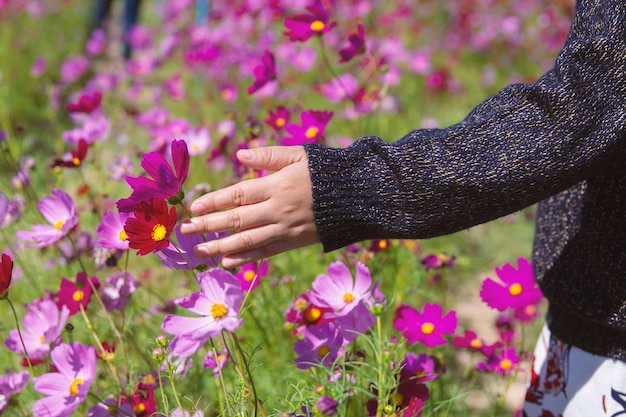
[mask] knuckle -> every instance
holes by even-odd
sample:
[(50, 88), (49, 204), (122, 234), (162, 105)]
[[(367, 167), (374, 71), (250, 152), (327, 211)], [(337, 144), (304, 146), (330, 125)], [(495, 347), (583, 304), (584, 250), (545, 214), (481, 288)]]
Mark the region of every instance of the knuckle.
[(255, 241), (254, 240), (250, 235), (249, 233), (245, 232), (241, 232), (239, 235), (242, 247), (246, 250), (253, 249), (255, 245)]
[(228, 214), (228, 222), (229, 228), (234, 230), (238, 230), (242, 228), (242, 221), (241, 217), (237, 211), (235, 210), (231, 210)]
[(231, 195), (231, 200), (234, 206), (239, 206), (244, 205), (245, 201), (245, 197), (243, 189), (239, 186), (235, 186), (232, 188)]

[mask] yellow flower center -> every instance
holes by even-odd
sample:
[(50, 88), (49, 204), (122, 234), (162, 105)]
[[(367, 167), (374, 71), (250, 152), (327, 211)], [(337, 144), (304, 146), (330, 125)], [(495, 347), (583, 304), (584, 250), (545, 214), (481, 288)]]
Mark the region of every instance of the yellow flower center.
[(225, 89), (221, 90), (221, 95), (224, 100), (230, 100), (233, 96), (232, 91), (229, 89)]
[(353, 294), (351, 293), (345, 293), (343, 297), (343, 299), (346, 303), (350, 303), (350, 302), (354, 301), (355, 298)]
[(228, 310), (228, 309), (224, 304), (220, 303), (216, 303), (211, 306), (210, 312), (211, 316), (215, 319), (219, 319), (223, 317), (227, 314)]
[(513, 364), (511, 360), (507, 359), (502, 359), (499, 364), (501, 369), (508, 370)]
[(324, 357), (330, 352), (330, 348), (326, 345), (322, 345), (319, 349), (318, 347), (317, 353), (319, 356), (323, 358)]
[(61, 231), (64, 225), (64, 221), (62, 220), (60, 220), (54, 224), (54, 226), (57, 230)]
[(510, 295), (515, 296), (516, 296), (522, 293), (522, 287), (519, 283), (515, 283), (511, 285), (508, 290), (509, 290)]
[(135, 413), (136, 414), (140, 414), (144, 412), (145, 412), (146, 408), (144, 404), (143, 403), (139, 403), (133, 406), (133, 410)]
[(80, 160), (78, 157), (74, 157), (72, 162), (75, 166), (79, 166), (81, 161)]
[(470, 343), (470, 346), (477, 349), (482, 348), (483, 344), (481, 340), (477, 339), (472, 339)]
[(73, 293), (72, 298), (73, 300), (77, 302), (80, 302), (84, 300), (85, 295), (83, 291), (81, 290), (77, 290)]
[(121, 228), (123, 229), (119, 232), (119, 236), (118, 234), (120, 240), (124, 241), (128, 240), (128, 236), (124, 228)]
[(435, 329), (435, 325), (429, 322), (426, 322), (421, 325), (421, 330), (423, 334), (429, 335), (433, 333)]
[(534, 305), (529, 305), (525, 307), (525, 313), (528, 315), (534, 315), (537, 311), (537, 307)]
[(310, 28), (312, 31), (319, 32), (325, 29), (325, 25), (322, 21), (318, 20), (316, 20), (311, 23)]
[(195, 152), (198, 152), (200, 148), (199, 147), (198, 145), (193, 145), (193, 147), (192, 147)]
[(384, 249), (387, 248), (388, 244), (389, 243), (385, 240), (380, 240), (382, 241), (379, 241), (378, 245), (380, 249)]
[(396, 392), (393, 397), (393, 398), (396, 403), (396, 405), (402, 405), (404, 400), (404, 398), (402, 394), (398, 392)]
[(45, 343), (45, 338), (42, 334), (39, 338), (39, 340), (42, 344)]
[(316, 308), (312, 308), (306, 312), (305, 317), (306, 321), (310, 323), (314, 323), (315, 322), (321, 317), (321, 313), (320, 309)]
[(153, 375), (151, 374), (147, 374), (149, 375), (144, 376), (142, 380), (143, 383), (147, 385), (155, 385), (156, 383), (156, 381)]
[(112, 361), (115, 357), (115, 352), (112, 352), (106, 351), (100, 354), (100, 358), (105, 361)]
[(153, 228), (151, 235), (151, 237), (155, 242), (159, 242), (165, 239), (165, 238), (167, 234), (167, 230), (165, 226), (161, 224), (156, 224)]
[(301, 298), (300, 298), (298, 299), (297, 299), (294, 305), (294, 309), (298, 310), (299, 311), (305, 310), (308, 306), (309, 304), (305, 299)]
[(79, 391), (79, 385), (80, 385), (84, 382), (83, 379), (79, 378), (75, 378), (71, 383), (69, 391), (71, 396), (74, 397), (78, 395)]
[(305, 137), (308, 139), (312, 139), (313, 138), (318, 134), (319, 130), (319, 128), (313, 126), (308, 128), (305, 133)]
[(249, 270), (244, 273), (244, 279), (249, 282), (253, 280), (256, 275), (256, 274), (253, 270)]
[(275, 122), (276, 126), (278, 127), (282, 127), (286, 124), (286, 120), (283, 118), (277, 118)]

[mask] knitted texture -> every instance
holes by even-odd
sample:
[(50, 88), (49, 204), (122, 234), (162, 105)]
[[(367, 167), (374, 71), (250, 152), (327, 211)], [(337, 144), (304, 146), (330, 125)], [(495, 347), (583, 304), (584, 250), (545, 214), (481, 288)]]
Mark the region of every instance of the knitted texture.
[(621, 0), (582, 0), (577, 5), (576, 14), (564, 47), (557, 57), (554, 67), (533, 84), (515, 84), (505, 88), (473, 109), (463, 121), (444, 129), (414, 130), (393, 144), (373, 136), (362, 138), (346, 149), (336, 149), (318, 144), (305, 144), (313, 188), (315, 222), (326, 252), (358, 241), (376, 238), (427, 238), (456, 232), (506, 215), (539, 202), (533, 261), (538, 282), (555, 312), (549, 320), (552, 332), (560, 339), (593, 353), (626, 360), (626, 133), (626, 4)]

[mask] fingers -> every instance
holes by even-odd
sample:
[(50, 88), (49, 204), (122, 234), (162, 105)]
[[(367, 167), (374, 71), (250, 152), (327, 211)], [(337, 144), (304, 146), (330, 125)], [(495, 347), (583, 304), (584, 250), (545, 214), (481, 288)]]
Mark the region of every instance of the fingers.
[(267, 177), (257, 178), (258, 179), (247, 180), (239, 183), (204, 195), (193, 202), (190, 207), (190, 211), (194, 214), (202, 214), (226, 208), (242, 206), (257, 203), (269, 199), (269, 189), (266, 185)]
[(301, 161), (306, 155), (303, 146), (273, 146), (267, 147), (241, 150), (237, 152), (237, 157), (242, 163), (251, 168), (256, 169), (260, 169), (274, 171), (279, 170), (290, 164)]
[(181, 224), (181, 232), (184, 234), (207, 232), (216, 232), (235, 231), (247, 229), (272, 223), (276, 223), (276, 219), (277, 211), (267, 207), (268, 205), (265, 200), (252, 206), (245, 205), (224, 211), (218, 211), (210, 214), (194, 217), (187, 220)]

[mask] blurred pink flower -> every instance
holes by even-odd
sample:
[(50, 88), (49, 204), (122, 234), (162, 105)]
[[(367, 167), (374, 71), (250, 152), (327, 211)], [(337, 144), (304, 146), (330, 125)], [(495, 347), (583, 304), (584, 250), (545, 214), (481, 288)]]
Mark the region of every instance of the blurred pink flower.
[(84, 56), (80, 55), (67, 58), (62, 65), (61, 70), (61, 81), (66, 84), (69, 84), (75, 81), (83, 75), (89, 70), (90, 66), (90, 61)]
[(132, 213), (119, 212), (119, 211), (114, 212), (107, 209), (103, 215), (101, 221), (96, 230), (99, 237), (96, 242), (102, 247), (107, 249), (125, 251), (129, 249), (129, 245), (128, 236), (124, 228), (124, 225), (127, 219), (132, 216)]
[(95, 29), (91, 34), (85, 46), (85, 50), (88, 57), (92, 58), (97, 56), (101, 54), (104, 50), (106, 46), (106, 32), (102, 29)]
[(320, 35), (325, 33), (332, 29), (336, 24), (336, 22), (329, 23), (327, 10), (322, 6), (321, 1), (317, 0), (312, 6), (307, 7), (309, 14), (298, 14), (290, 18), (286, 18), (284, 24), (288, 31), (283, 33), (292, 41), (299, 41), (304, 42), (316, 35)]
[(514, 373), (520, 361), (520, 359), (515, 350), (515, 348), (506, 348), (495, 352), (485, 360), (477, 364), (477, 369), (482, 372), (496, 373), (505, 376), (509, 376)]
[(275, 80), (277, 76), (276, 72), (275, 59), (273, 54), (269, 51), (265, 51), (261, 59), (261, 65), (256, 66), (254, 69), (254, 81), (252, 85), (248, 87), (247, 92), (250, 94), (252, 94), (259, 90), (263, 87), (269, 82)]
[(518, 269), (516, 269), (508, 262), (500, 268), (496, 267), (496, 273), (502, 283), (498, 283), (490, 278), (485, 279), (481, 287), (480, 296), (483, 301), (491, 308), (503, 311), (509, 308), (515, 309), (529, 305), (535, 304), (542, 298), (542, 294), (535, 280), (532, 266), (528, 260), (523, 258), (518, 258)]
[(42, 76), (45, 72), (47, 65), (47, 59), (43, 56), (38, 56), (33, 64), (31, 68), (31, 74), (34, 78), (38, 78)]
[(365, 34), (363, 25), (359, 23), (356, 33), (351, 33), (348, 37), (348, 45), (339, 50), (339, 54), (341, 57), (339, 61), (340, 63), (344, 63), (349, 61), (357, 55), (365, 52)]
[(21, 240), (35, 243), (25, 243), (25, 247), (38, 248), (48, 246), (58, 241), (71, 231), (78, 222), (78, 217), (75, 211), (75, 207), (73, 199), (64, 191), (57, 189), (52, 189), (52, 196), (45, 196), (38, 204), (38, 208), (42, 215), (50, 224), (46, 225), (39, 224), (33, 225), (31, 231), (17, 231), (16, 236)]
[(303, 111), (301, 114), (301, 126), (294, 123), (287, 124), (285, 127), (286, 131), (291, 135), (282, 139), (283, 146), (301, 145), (306, 142), (318, 143), (324, 141), (324, 132), (327, 125), (333, 115), (333, 111)]
[(421, 343), (430, 348), (439, 345), (445, 345), (448, 341), (442, 336), (454, 334), (457, 326), (457, 319), (455, 311), (451, 311), (443, 315), (442, 309), (441, 305), (426, 303), (422, 313), (412, 307), (404, 304), (400, 306), (396, 309), (395, 316), (393, 323), (395, 328), (399, 330), (409, 343)]
[(28, 383), (29, 379), (29, 373), (25, 371), (16, 372), (16, 373), (9, 371), (8, 373), (0, 376), (0, 415), (2, 415), (11, 401), (12, 396), (22, 391)]

